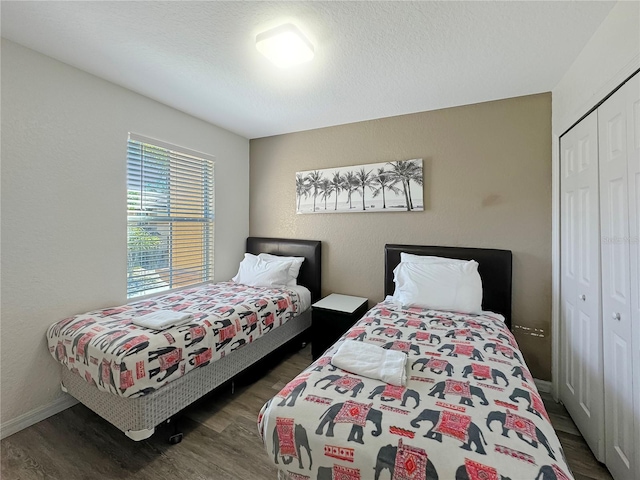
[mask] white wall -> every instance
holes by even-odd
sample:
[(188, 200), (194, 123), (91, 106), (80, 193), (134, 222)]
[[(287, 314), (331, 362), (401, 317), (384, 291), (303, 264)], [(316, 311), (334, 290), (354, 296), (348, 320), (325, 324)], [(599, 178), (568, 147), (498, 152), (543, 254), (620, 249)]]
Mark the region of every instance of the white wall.
[(553, 251), (552, 255), (553, 267), (553, 369), (554, 395), (557, 395), (559, 348), (559, 266), (559, 137), (579, 119), (640, 67), (640, 2), (621, 2), (617, 3), (552, 92), (553, 200)]
[(560, 81), (552, 91), (552, 117), (554, 134), (561, 134), (635, 71), (640, 67), (640, 2), (621, 1), (617, 3), (589, 41)]
[(126, 303), (126, 144), (129, 131), (214, 155), (216, 181), (215, 280), (228, 279), (235, 273), (249, 229), (249, 140), (11, 42), (3, 39), (1, 45), (2, 164), (1, 169), (1, 417), (3, 437), (34, 418), (42, 417), (70, 403), (61, 396), (59, 367), (47, 351), (45, 332), (49, 324), (71, 315), (102, 307)]

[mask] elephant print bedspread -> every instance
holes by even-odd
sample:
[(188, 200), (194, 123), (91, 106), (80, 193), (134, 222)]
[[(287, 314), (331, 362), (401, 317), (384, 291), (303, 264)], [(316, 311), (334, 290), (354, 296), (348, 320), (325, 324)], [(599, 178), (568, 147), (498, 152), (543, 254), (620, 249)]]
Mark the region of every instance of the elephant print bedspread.
[[(99, 389), (124, 397), (135, 397), (149, 394), (196, 368), (205, 366), (260, 337), (298, 314), (300, 297), (294, 290), (251, 287), (231, 282), (221, 282), (170, 293), (114, 308), (108, 308), (70, 317), (51, 325), (47, 332), (49, 350), (55, 359)], [(159, 310), (185, 311), (193, 315), (189, 323), (159, 331), (134, 325), (131, 319)]]
[[(469, 315), (416, 308), (403, 309), (388, 301), (375, 306), (318, 359), (263, 406), (258, 419), (258, 429), (270, 458), (284, 477), (293, 480), (433, 480), (567, 480), (573, 477), (539, 394), (514, 337), (498, 314)], [(405, 352), (408, 357), (406, 387), (398, 387), (336, 368), (330, 360), (343, 341), (362, 341)]]

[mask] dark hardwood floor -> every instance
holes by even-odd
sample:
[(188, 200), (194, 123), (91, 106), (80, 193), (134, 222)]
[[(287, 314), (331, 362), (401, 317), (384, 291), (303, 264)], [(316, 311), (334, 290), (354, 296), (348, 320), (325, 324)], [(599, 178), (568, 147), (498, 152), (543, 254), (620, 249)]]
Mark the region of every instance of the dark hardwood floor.
[[(257, 433), (256, 420), (259, 408), (292, 378), (311, 362), (310, 346), (302, 350), (283, 352), (263, 361), (236, 381), (233, 394), (230, 384), (207, 396), (186, 410), (180, 424), (185, 439), (178, 445), (169, 445), (167, 440), (172, 431), (171, 424), (160, 427), (154, 436), (143, 442), (134, 442), (125, 437), (121, 432), (80, 404), (0, 441), (2, 480), (59, 479), (118, 479), (155, 480), (166, 479), (275, 480), (278, 474), (269, 459)], [(564, 448), (567, 459), (577, 480), (612, 479), (605, 467), (596, 461), (562, 405), (554, 403), (550, 396), (542, 395), (549, 413)]]
[(552, 423), (560, 440), (568, 462), (572, 470), (576, 480), (612, 480), (610, 473), (605, 466), (597, 461), (566, 410), (563, 405), (554, 401), (551, 395), (547, 394), (541, 394), (542, 398)]

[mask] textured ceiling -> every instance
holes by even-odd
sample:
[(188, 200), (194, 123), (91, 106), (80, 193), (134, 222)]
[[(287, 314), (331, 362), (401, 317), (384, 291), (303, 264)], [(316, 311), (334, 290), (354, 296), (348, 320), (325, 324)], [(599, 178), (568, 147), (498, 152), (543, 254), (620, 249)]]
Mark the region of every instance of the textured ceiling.
[[(133, 1), (69, 2), (63, 1), (29, 2), (1, 1), (1, 36), (249, 138), (255, 138), (352, 122), (551, 91), (611, 9), (614, 2), (236, 2), (143, 2)], [(284, 71), (270, 64), (255, 48), (255, 34), (286, 21), (297, 24), (317, 48), (314, 61)]]

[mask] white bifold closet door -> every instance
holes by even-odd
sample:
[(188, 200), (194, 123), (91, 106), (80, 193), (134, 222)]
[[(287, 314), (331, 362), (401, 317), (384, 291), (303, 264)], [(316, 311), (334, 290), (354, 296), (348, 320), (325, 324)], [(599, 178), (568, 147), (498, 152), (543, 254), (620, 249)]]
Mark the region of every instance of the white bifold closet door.
[(560, 397), (594, 454), (600, 461), (604, 461), (604, 414), (600, 289), (598, 169), (598, 129), (597, 112), (594, 111), (560, 139), (561, 197), (561, 300)]
[(638, 265), (639, 258), (638, 229), (638, 213), (640, 205), (640, 170), (639, 166), (640, 138), (640, 78), (636, 76), (605, 101), (598, 109), (601, 231), (602, 237), (602, 309), (604, 360), (606, 464), (616, 480), (637, 479), (640, 474), (640, 374), (639, 351), (640, 347)]

